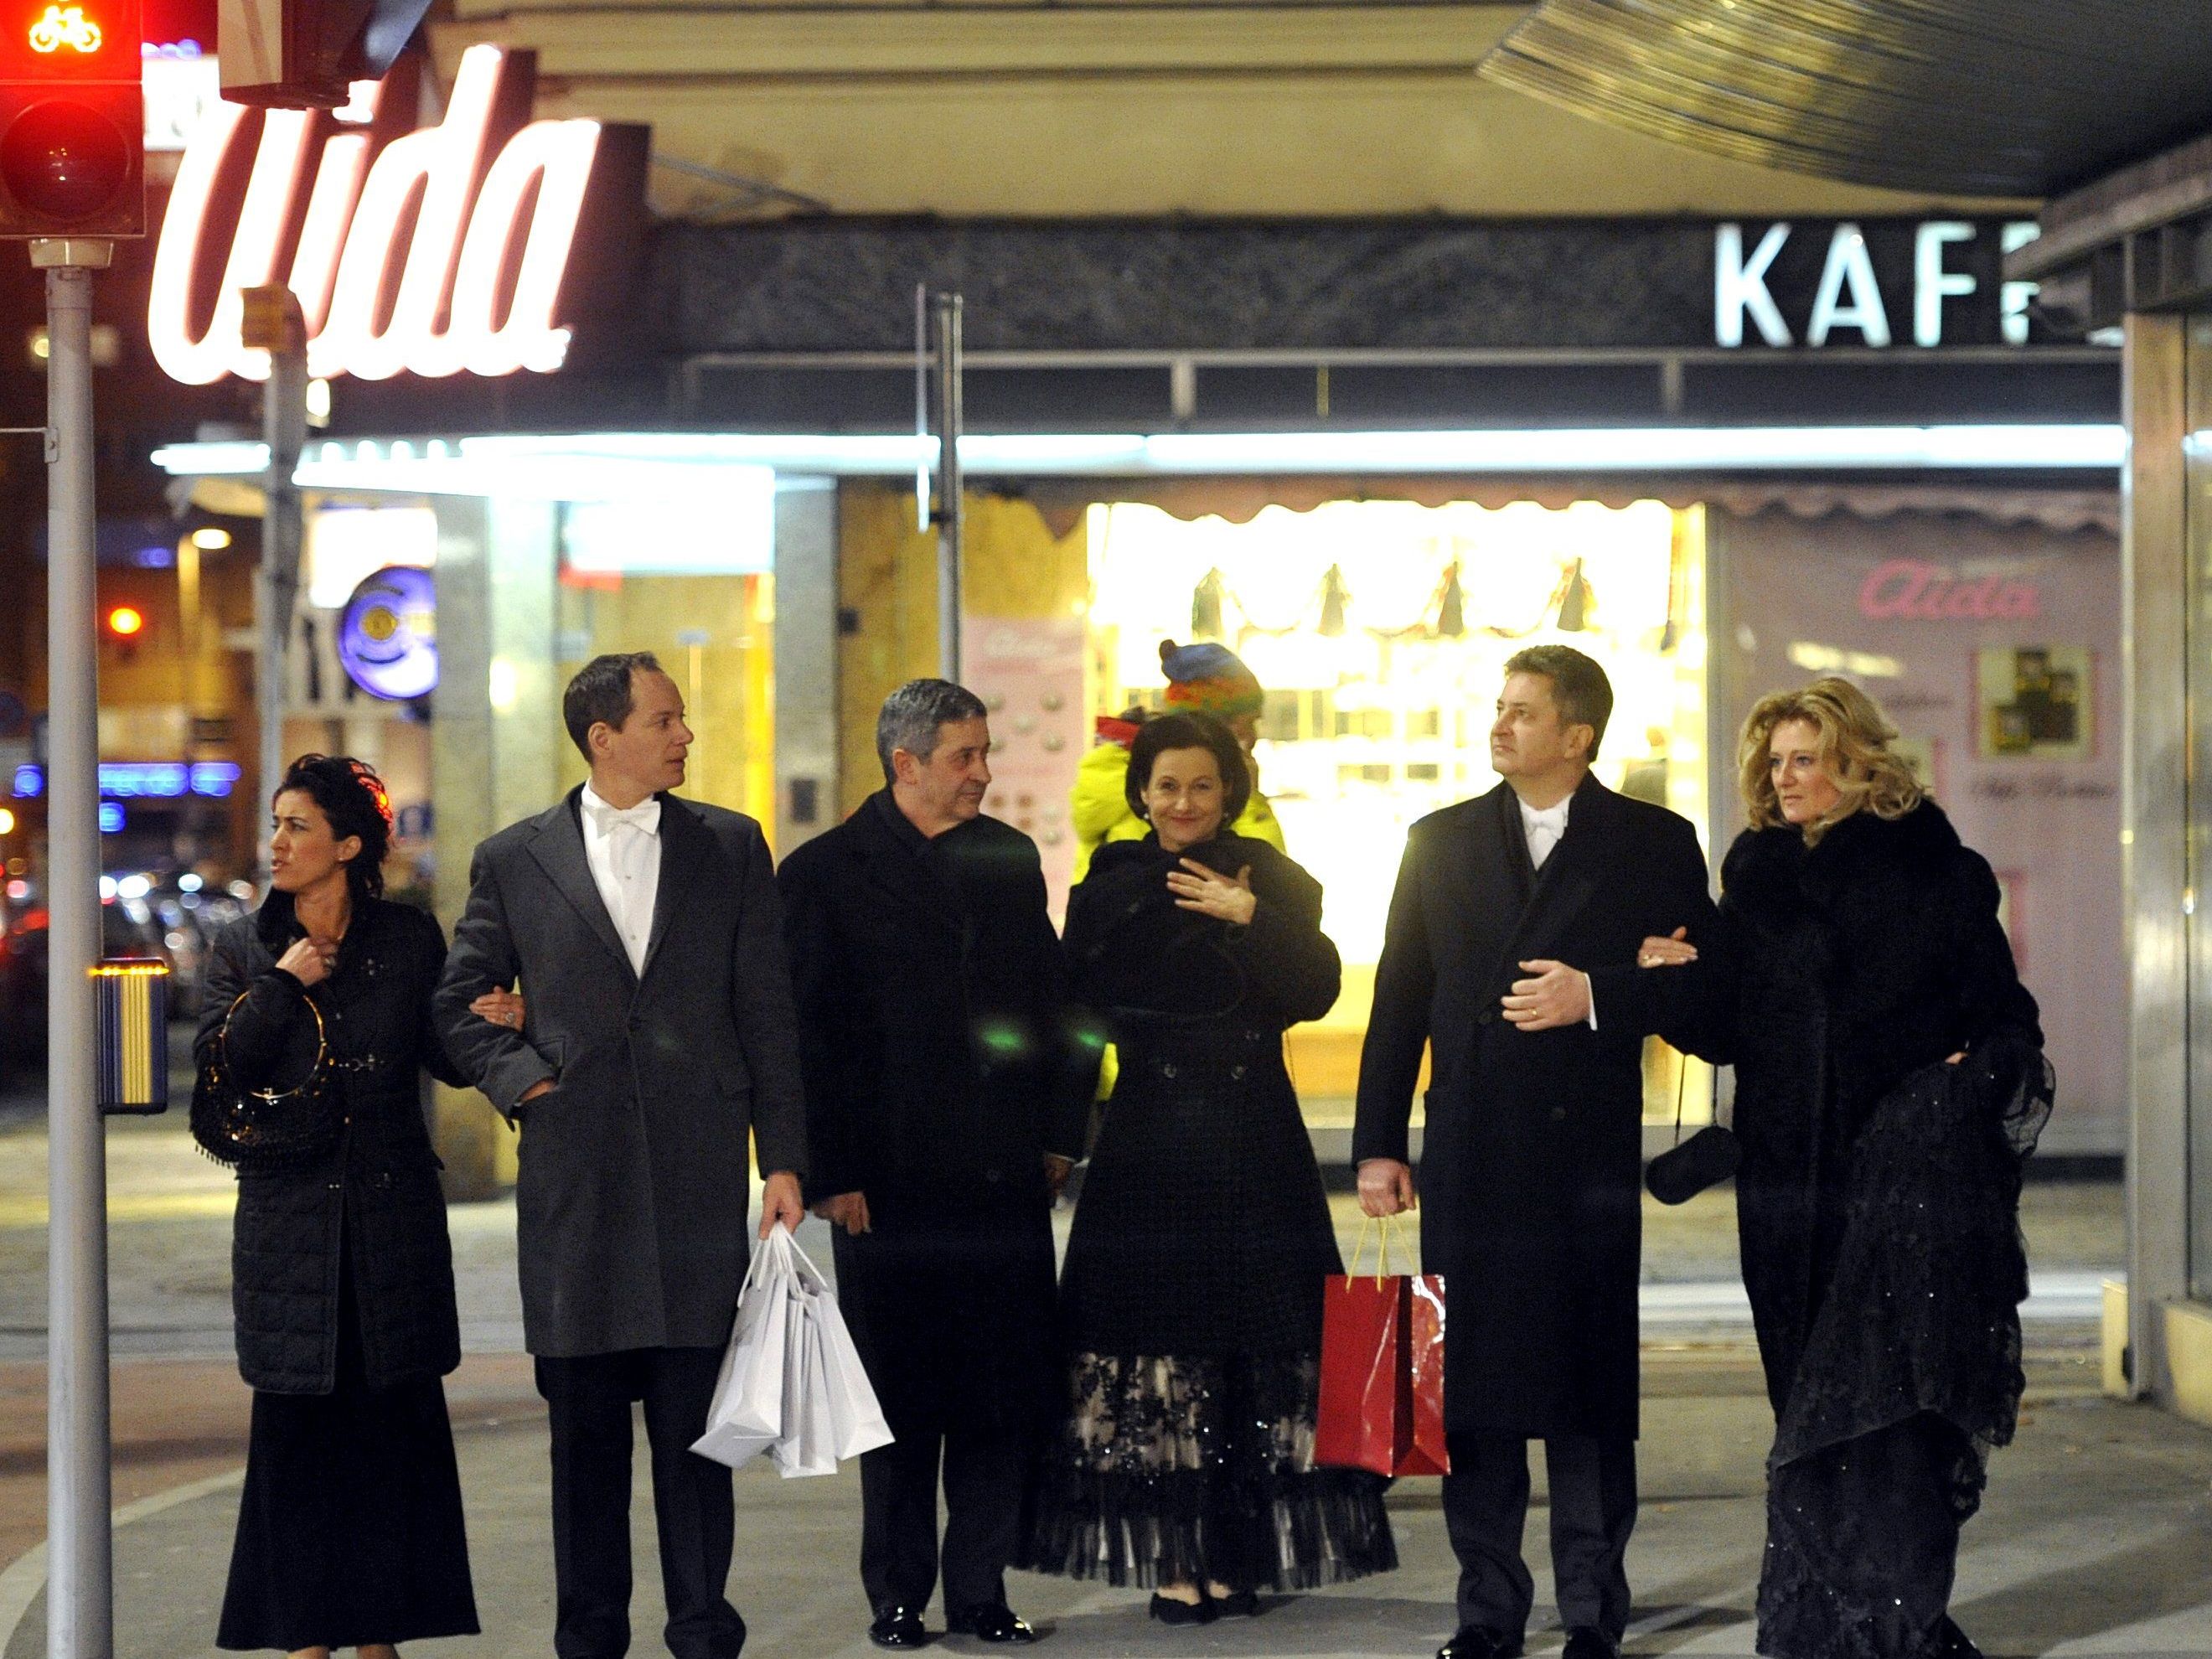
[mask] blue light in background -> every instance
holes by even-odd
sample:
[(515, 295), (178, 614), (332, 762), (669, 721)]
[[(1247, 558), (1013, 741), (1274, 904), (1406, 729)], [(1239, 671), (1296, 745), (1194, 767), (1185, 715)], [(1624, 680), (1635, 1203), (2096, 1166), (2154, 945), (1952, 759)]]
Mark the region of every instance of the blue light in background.
[(101, 794), (125, 799), (141, 797), (171, 799), (183, 796), (188, 788), (189, 771), (185, 763), (103, 763), (99, 765), (99, 783)]
[(189, 787), (191, 794), (210, 799), (228, 799), (241, 775), (241, 769), (237, 764), (225, 762), (201, 762), (192, 763), (190, 769)]
[[(101, 796), (121, 799), (178, 799), (188, 793), (205, 799), (228, 799), (242, 775), (239, 765), (227, 762), (110, 762), (99, 765), (99, 787)], [(11, 791), (15, 799), (32, 799), (45, 793), (44, 767), (30, 763), (15, 768)]]
[(142, 548), (134, 552), (131, 562), (137, 568), (152, 569), (166, 569), (173, 568), (175, 562), (175, 550), (170, 547), (156, 545)]
[(119, 803), (103, 801), (99, 807), (99, 828), (101, 834), (120, 833), (124, 829), (125, 822), (125, 809)]

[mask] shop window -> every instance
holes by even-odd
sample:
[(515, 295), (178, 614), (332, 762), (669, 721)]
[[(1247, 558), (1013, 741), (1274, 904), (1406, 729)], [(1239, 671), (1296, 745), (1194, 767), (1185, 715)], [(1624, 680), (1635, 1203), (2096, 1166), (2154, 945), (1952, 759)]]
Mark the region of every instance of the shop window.
[[(1158, 695), (1158, 640), (1191, 637), (1194, 616), (1244, 659), (1268, 693), (1255, 753), (1260, 785), (1275, 807), (1289, 850), (1325, 887), (1324, 924), (1345, 959), (1345, 993), (1328, 1018), (1291, 1033), (1294, 1072), (1310, 1121), (1347, 1122), (1384, 921), (1407, 826), (1431, 811), (1495, 786), (1486, 738), (1506, 659), (1526, 645), (1571, 643), (1604, 664), (1616, 690), (1616, 714), (1597, 775), (1614, 788), (1633, 776), (1705, 830), (1706, 729), (1703, 513), (1645, 501), (1620, 509), (1586, 501), (1563, 507), (1346, 501), (1302, 512), (1271, 506), (1244, 522), (1181, 519), (1148, 504), (1096, 506), (1090, 530), (1094, 711), (1109, 714)], [(1675, 1073), (1653, 1074), (1646, 1109), (1672, 1121)], [(1703, 1090), (1693, 1079), (1688, 1115), (1695, 1121)]]

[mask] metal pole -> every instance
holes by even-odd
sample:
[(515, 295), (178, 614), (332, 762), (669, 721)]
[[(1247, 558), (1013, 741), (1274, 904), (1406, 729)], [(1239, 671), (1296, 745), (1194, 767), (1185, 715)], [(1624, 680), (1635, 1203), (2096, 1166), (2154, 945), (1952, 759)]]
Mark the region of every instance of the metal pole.
[(100, 955), (94, 520), (90, 332), (92, 265), (106, 265), (106, 243), (34, 242), (32, 260), (47, 268), (49, 429), (48, 763), (49, 1037), (48, 1654), (52, 1659), (111, 1659), (112, 1644), (107, 1278), (103, 1127), (96, 1105), (94, 1003), (89, 974)]
[(938, 535), (939, 542), (938, 582), (940, 676), (957, 683), (961, 667), (961, 574), (964, 507), (958, 445), (963, 421), (962, 391), (962, 295), (946, 293), (935, 295), (938, 424), (939, 439)]
[[(280, 328), (285, 339), (270, 349), (270, 372), (264, 391), (264, 440), (269, 449), (264, 482), (262, 559), (256, 581), (259, 643), (258, 673), (259, 789), (264, 805), (287, 767), (283, 733), (288, 685), (287, 658), (292, 629), (303, 541), (302, 500), (294, 477), (305, 441), (307, 379), (303, 341), (295, 329)], [(268, 842), (263, 837), (261, 877), (268, 879)]]

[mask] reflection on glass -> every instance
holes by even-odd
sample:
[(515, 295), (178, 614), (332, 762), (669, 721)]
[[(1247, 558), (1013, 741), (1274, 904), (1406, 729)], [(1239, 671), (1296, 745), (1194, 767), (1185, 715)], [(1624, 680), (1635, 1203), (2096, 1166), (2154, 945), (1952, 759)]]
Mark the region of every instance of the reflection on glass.
[[(1607, 786), (1673, 807), (1705, 831), (1706, 810), (1704, 513), (1646, 501), (1618, 508), (1585, 501), (1564, 507), (1346, 501), (1302, 512), (1270, 506), (1247, 522), (1178, 519), (1152, 506), (1123, 503), (1091, 508), (1093, 712), (1110, 714), (1134, 702), (1160, 707), (1159, 641), (1213, 637), (1237, 652), (1268, 693), (1255, 757), (1261, 783), (1279, 816), (1291, 853), (1326, 886), (1326, 927), (1345, 957), (1345, 994), (1326, 1020), (1291, 1033), (1292, 1068), (1311, 1120), (1346, 1121), (1399, 851), (1414, 819), (1494, 787), (1486, 738), (1507, 658), (1537, 642), (1571, 643), (1605, 665), (1617, 699), (1596, 772)], [(1677, 1079), (1670, 1055), (1650, 1069), (1650, 1109), (1671, 1122)], [(1686, 1115), (1698, 1121), (1705, 1093), (1698, 1068)]]

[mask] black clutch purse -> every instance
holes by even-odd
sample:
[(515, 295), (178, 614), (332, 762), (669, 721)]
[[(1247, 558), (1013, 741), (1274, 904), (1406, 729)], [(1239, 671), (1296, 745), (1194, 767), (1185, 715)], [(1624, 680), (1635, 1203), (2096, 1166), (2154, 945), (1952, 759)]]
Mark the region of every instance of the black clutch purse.
[(282, 1090), (250, 1089), (238, 1084), (226, 1058), (228, 1024), (246, 994), (233, 1002), (209, 1057), (198, 1071), (191, 1109), (191, 1125), (195, 1140), (210, 1159), (248, 1174), (296, 1170), (317, 1163), (337, 1145), (343, 1126), (340, 1103), (332, 1087), (327, 1032), (320, 1010), (311, 997), (303, 999), (316, 1024), (316, 1057), (308, 1074), (301, 1083)]
[(1741, 1161), (1741, 1144), (1729, 1128), (1716, 1123), (1703, 1127), (1685, 1141), (1681, 1138), (1682, 1089), (1686, 1080), (1686, 1060), (1678, 1086), (1675, 1145), (1648, 1163), (1644, 1176), (1645, 1189), (1658, 1201), (1670, 1206), (1680, 1205), (1712, 1185), (1734, 1176)]

